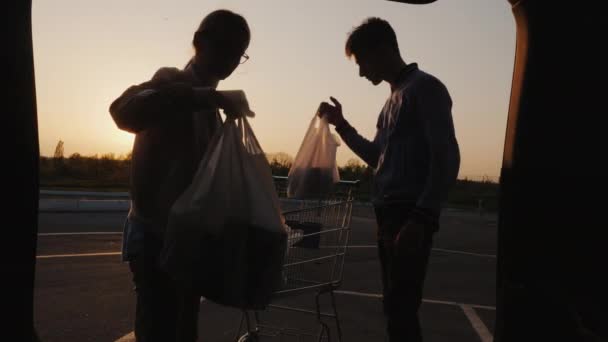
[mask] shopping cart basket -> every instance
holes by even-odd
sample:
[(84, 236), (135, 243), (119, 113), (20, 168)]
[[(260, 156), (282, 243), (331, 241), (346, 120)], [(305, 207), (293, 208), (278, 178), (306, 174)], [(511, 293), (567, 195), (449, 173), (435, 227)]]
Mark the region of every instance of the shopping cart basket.
[[(288, 177), (274, 177), (276, 187), (281, 200), (282, 210), (289, 228), (289, 246), (283, 268), (283, 286), (274, 293), (273, 300), (266, 310), (283, 310), (316, 316), (316, 331), (308, 331), (287, 327), (279, 327), (261, 318), (263, 312), (244, 310), (235, 339), (240, 342), (263, 341), (283, 341), (290, 340), (301, 341), (306, 338), (321, 341), (331, 341), (332, 335), (327, 320), (334, 320), (336, 331), (337, 341), (342, 341), (342, 333), (334, 293), (341, 285), (346, 254), (349, 242), (350, 224), (354, 191), (358, 185), (359, 181), (341, 181), (335, 185), (333, 191), (325, 197), (311, 200), (295, 200), (285, 198)], [(311, 309), (281, 303), (283, 299), (308, 292), (314, 296), (315, 307)], [(327, 313), (321, 310), (320, 297), (325, 295), (329, 297), (331, 310)]]

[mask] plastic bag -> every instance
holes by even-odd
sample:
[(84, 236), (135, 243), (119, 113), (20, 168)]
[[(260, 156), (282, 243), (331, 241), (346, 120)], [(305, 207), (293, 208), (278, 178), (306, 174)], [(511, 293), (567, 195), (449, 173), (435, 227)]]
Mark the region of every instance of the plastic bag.
[(337, 183), (340, 179), (336, 161), (336, 156), (337, 148), (340, 144), (338, 139), (330, 131), (328, 122), (326, 117), (319, 118), (316, 114), (309, 126), (309, 127), (294, 161), (288, 175), (287, 197), (306, 199), (309, 198), (320, 198), (330, 192), (334, 183)]
[(287, 246), (287, 235), (269, 164), (246, 118), (235, 120), (228, 119), (212, 142), (201, 163), (192, 183), (173, 205), (170, 213), (160, 265), (179, 282), (190, 284), (204, 297), (219, 304), (248, 309), (262, 309), (269, 303), (272, 293), (281, 286), (283, 264)]

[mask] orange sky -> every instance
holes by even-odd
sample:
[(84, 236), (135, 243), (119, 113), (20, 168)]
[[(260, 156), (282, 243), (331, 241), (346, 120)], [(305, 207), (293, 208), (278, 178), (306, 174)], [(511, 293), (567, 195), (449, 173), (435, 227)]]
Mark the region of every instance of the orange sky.
[[(76, 152), (87, 155), (108, 153), (123, 154), (130, 150), (133, 136), (117, 130), (107, 111), (109, 105), (127, 86), (145, 81), (161, 66), (183, 66), (192, 54), (191, 37), (202, 17), (214, 9), (227, 8), (244, 15), (251, 26), (252, 40), (248, 53), (252, 58), (220, 85), (219, 89), (244, 89), (257, 117), (250, 122), (266, 153), (283, 151), (295, 155), (318, 103), (333, 95), (342, 102), (347, 119), (365, 136), (373, 138), (377, 116), (390, 90), (386, 84), (375, 87), (358, 76), (356, 65), (344, 57), (343, 47), (348, 31), (368, 16), (379, 16), (389, 21), (395, 30), (406, 62), (417, 62), (422, 69), (439, 77), (448, 86), (454, 102), (453, 115), (462, 156), (460, 177), (478, 178), (485, 175), (496, 178), (500, 170), (512, 71), (515, 39), (514, 22), (507, 1), (471, 0), (441, 1), (425, 6), (406, 5), (387, 1), (343, 0), (323, 1), (257, 0), (208, 1), (180, 0), (173, 1), (111, 0), (100, 1), (55, 0), (33, 2), (34, 42), (41, 154), (51, 156), (58, 140), (64, 140), (66, 155)], [(344, 144), (338, 150), (338, 162), (342, 164), (355, 156)]]

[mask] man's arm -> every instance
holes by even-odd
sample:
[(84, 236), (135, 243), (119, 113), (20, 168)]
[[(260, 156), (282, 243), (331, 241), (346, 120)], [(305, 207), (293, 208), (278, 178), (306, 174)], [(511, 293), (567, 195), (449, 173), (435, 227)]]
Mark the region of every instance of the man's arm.
[(355, 128), (350, 125), (343, 117), (342, 108), (341, 104), (334, 98), (330, 97), (331, 101), (335, 104), (333, 106), (326, 102), (321, 103), (318, 115), (322, 116), (323, 115), (327, 116), (328, 122), (336, 126), (336, 130), (342, 139), (352, 151), (370, 166), (376, 169), (381, 150), (378, 143), (378, 135), (377, 133), (373, 141), (369, 141), (358, 133)]
[(378, 132), (372, 142), (368, 140), (357, 132), (355, 128), (350, 125), (345, 119), (342, 124), (336, 127), (336, 130), (342, 139), (352, 151), (371, 167), (376, 168), (380, 154), (380, 148), (378, 142)]
[(429, 146), (430, 164), (424, 189), (416, 204), (419, 213), (439, 214), (442, 203), (446, 198), (450, 188), (455, 182), (458, 174), (460, 163), (460, 156), (458, 144), (455, 135), (451, 110), (452, 106), (452, 101), (446, 88), (438, 79), (429, 79), (421, 88), (419, 108), (420, 114), (423, 124), (424, 134)]
[(150, 127), (158, 125), (171, 119), (170, 113), (190, 112), (206, 103), (210, 106), (215, 106), (214, 96), (216, 92), (212, 89), (195, 89), (190, 84), (178, 81), (180, 71), (175, 68), (160, 68), (149, 81), (130, 87), (110, 105), (109, 111), (118, 128), (133, 133), (137, 133)]

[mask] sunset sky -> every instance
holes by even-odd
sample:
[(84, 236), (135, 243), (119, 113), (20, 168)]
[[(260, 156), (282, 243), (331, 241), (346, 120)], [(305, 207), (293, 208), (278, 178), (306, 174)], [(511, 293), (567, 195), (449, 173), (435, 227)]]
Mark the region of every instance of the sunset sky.
[[(319, 103), (333, 96), (341, 100), (346, 118), (366, 137), (373, 138), (378, 114), (390, 90), (386, 83), (376, 87), (359, 76), (356, 64), (344, 56), (344, 43), (350, 30), (369, 16), (377, 16), (387, 20), (395, 29), (405, 62), (417, 62), (422, 69), (440, 78), (447, 86), (454, 102), (453, 115), (462, 156), (460, 178), (497, 177), (500, 169), (515, 48), (515, 25), (507, 0), (441, 0), (426, 6), (409, 5), (380, 0), (320, 0), (306, 1), (284, 0), (173, 0), (115, 0), (93, 1), (63, 0), (38, 0), (33, 2), (33, 29), (41, 154), (51, 156), (58, 140), (64, 140), (66, 156), (76, 152), (86, 155), (112, 153), (118, 155), (130, 152), (133, 136), (117, 129), (108, 112), (109, 104), (129, 86), (148, 80), (160, 66), (183, 67), (193, 53), (191, 42), (193, 33), (203, 17), (214, 9), (227, 8), (245, 16), (253, 33), (247, 54), (252, 58), (220, 85), (219, 89), (244, 89), (257, 116), (250, 122), (266, 153), (285, 152), (295, 156), (310, 121)], [(342, 164), (356, 156), (344, 145), (338, 149), (338, 162)]]

